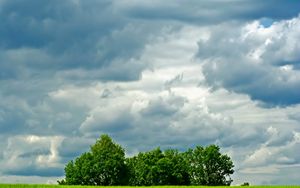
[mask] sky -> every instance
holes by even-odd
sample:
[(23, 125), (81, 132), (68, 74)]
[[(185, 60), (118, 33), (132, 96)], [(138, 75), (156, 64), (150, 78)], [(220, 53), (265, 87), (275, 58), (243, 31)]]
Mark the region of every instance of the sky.
[(300, 0), (191, 0), (185, 1), (173, 0), (15, 0), (0, 0), (0, 183), (54, 183), (64, 176), (64, 167), (67, 162), (86, 152), (101, 134), (107, 134), (124, 147), (128, 157), (160, 146), (162, 149), (175, 148), (181, 151), (200, 145), (218, 144), (221, 148), (221, 152), (230, 156), (235, 164), (233, 179), (234, 186), (245, 182), (252, 184), (300, 184), (300, 40)]

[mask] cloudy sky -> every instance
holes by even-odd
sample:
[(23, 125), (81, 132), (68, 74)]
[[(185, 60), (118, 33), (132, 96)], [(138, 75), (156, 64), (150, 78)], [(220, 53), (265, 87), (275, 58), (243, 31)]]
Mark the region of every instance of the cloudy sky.
[(183, 2), (179, 0), (28, 0), (0, 0), (0, 182), (15, 183), (50, 183), (62, 178), (64, 174), (63, 168), (68, 161), (88, 150), (90, 145), (103, 133), (108, 134), (125, 148), (128, 156), (160, 146), (164, 148), (176, 148), (182, 150), (198, 145), (219, 144), (223, 152), (231, 156), (235, 164), (234, 185), (248, 181), (252, 184), (300, 184), (300, 42), (300, 2), (296, 0), (191, 0)]

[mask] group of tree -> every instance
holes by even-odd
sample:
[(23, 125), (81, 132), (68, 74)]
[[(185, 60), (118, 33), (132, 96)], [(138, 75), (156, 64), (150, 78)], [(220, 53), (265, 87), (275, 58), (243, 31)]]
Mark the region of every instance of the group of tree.
[(170, 149), (163, 151), (159, 148), (146, 152), (139, 152), (136, 156), (125, 158), (125, 151), (121, 146), (117, 144), (107, 135), (102, 135), (90, 149), (90, 151), (85, 153), (68, 163), (65, 168), (65, 179), (58, 181), (59, 184), (68, 185), (124, 185), (139, 186), (162, 185), (230, 185), (232, 181), (230, 175), (234, 172), (233, 168), (234, 166), (229, 156), (220, 153), (220, 148), (214, 144), (206, 147), (198, 146), (193, 149), (189, 149), (184, 152), (180, 152), (174, 149)]

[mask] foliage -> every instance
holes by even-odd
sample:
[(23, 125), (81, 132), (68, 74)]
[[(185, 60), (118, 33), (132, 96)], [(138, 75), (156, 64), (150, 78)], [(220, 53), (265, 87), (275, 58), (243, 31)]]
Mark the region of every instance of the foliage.
[[(99, 186), (77, 186), (59, 185), (44, 185), (26, 184), (0, 184), (0, 188), (99, 188)], [(272, 186), (268, 185), (266, 186), (252, 186), (250, 187), (257, 188), (300, 188), (300, 186), (299, 185), (289, 186), (288, 185), (282, 186)], [(154, 187), (146, 187), (149, 188), (178, 188), (178, 186), (156, 186)], [(222, 188), (222, 186), (201, 186), (201, 188)], [(131, 186), (121, 186), (123, 187), (116, 186), (112, 186), (109, 188), (134, 188)], [(193, 186), (180, 186), (180, 188), (193, 188)], [(243, 188), (240, 186), (233, 186), (236, 188)], [(223, 187), (225, 188), (225, 186)]]
[(244, 182), (244, 183), (240, 185), (242, 186), (250, 186), (250, 183), (248, 182)]
[(190, 175), (191, 185), (208, 185), (212, 186), (223, 185), (230, 185), (232, 181), (230, 175), (234, 172), (233, 168), (234, 166), (229, 156), (220, 154), (220, 149), (217, 145), (211, 145), (205, 148), (198, 146), (193, 150), (189, 149), (186, 153), (186, 157), (189, 163), (189, 169), (188, 171)]
[(119, 145), (114, 143), (111, 138), (107, 135), (102, 135), (99, 141), (97, 140), (96, 144), (91, 147), (91, 151), (93, 156), (93, 160), (92, 164), (91, 173), (94, 179), (95, 185), (121, 185), (126, 184), (126, 176), (125, 178), (126, 173), (125, 156), (125, 152), (123, 148)]
[(189, 185), (189, 179), (187, 171), (187, 165), (182, 155), (176, 150), (167, 150), (164, 152), (161, 151), (160, 148), (158, 148), (151, 151), (143, 153), (140, 153), (136, 156), (127, 159), (127, 164), (130, 170), (129, 185), (135, 186), (146, 185)]
[(220, 148), (214, 144), (207, 147), (198, 146), (193, 149), (189, 149), (185, 152), (179, 152), (178, 150), (170, 149), (163, 151), (159, 148), (144, 153), (140, 152), (138, 155), (125, 159), (125, 151), (121, 146), (113, 142), (111, 138), (107, 135), (102, 135), (91, 148), (90, 152), (85, 153), (80, 156), (66, 165), (65, 170), (66, 179), (57, 182), (62, 185), (123, 185), (140, 186), (163, 185), (208, 185), (212, 186), (219, 185), (230, 185), (232, 181), (230, 175), (234, 172), (233, 167), (233, 163), (229, 157), (220, 153)]
[(122, 185), (126, 184), (126, 175), (125, 154), (124, 149), (119, 145), (114, 143), (111, 138), (107, 135), (102, 135), (91, 148), (91, 151), (83, 154), (74, 161), (76, 162), (71, 161), (66, 165), (65, 169), (66, 179), (58, 182), (59, 184), (70, 185)]

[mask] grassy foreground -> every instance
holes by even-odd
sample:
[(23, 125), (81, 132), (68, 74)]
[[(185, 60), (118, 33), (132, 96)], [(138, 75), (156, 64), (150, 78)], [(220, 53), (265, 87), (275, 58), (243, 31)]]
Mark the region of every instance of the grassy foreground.
[[(40, 185), (22, 184), (0, 184), (0, 188), (85, 188), (83, 187), (92, 188), (108, 188), (104, 186), (71, 186), (53, 185)], [(158, 188), (228, 188), (228, 186), (141, 186), (138, 188), (147, 188), (151, 187)], [(241, 188), (245, 188), (249, 187), (254, 188), (300, 188), (300, 184), (299, 186), (290, 186), (286, 185), (288, 186), (246, 186), (232, 186), (230, 187)], [(114, 188), (135, 188), (137, 187), (123, 186), (109, 186), (107, 187)]]

